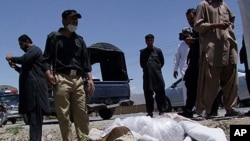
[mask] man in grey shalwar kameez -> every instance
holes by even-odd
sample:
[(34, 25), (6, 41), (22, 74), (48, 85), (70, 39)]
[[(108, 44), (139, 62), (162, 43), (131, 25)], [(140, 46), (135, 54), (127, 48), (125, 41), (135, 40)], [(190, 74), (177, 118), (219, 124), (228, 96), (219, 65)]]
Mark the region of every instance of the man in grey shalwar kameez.
[[(42, 135), (43, 114), (49, 114), (49, 108), (48, 87), (45, 75), (45, 73), (42, 69), (42, 52), (40, 48), (32, 44), (32, 40), (28, 36), (24, 34), (19, 37), (18, 39), (20, 47), (25, 53), (25, 54), (19, 57), (14, 57), (11, 53), (6, 55), (6, 59), (9, 63), (15, 70), (19, 72), (19, 113), (27, 115), (29, 123), (30, 129), (30, 141), (41, 141)], [(15, 65), (20, 63), (21, 67)]]
[(145, 36), (145, 41), (147, 45), (147, 47), (141, 50), (140, 51), (140, 65), (143, 70), (143, 87), (146, 105), (147, 112), (149, 116), (153, 117), (154, 105), (154, 100), (153, 96), (155, 91), (155, 98), (159, 112), (159, 115), (162, 115), (165, 111), (166, 113), (166, 105), (165, 88), (165, 84), (161, 70), (164, 64), (164, 57), (162, 52), (160, 48), (158, 48), (153, 45), (154, 41), (154, 36), (151, 34), (149, 34)]
[(205, 114), (210, 114), (212, 105), (218, 93), (219, 87), (221, 87), (223, 92), (223, 99), (224, 105), (226, 112), (225, 116), (238, 116), (242, 114), (234, 108), (236, 106), (238, 94), (238, 88), (237, 65), (237, 45), (235, 36), (233, 30), (233, 26), (235, 17), (228, 7), (226, 3), (221, 0), (204, 0), (198, 5), (196, 17), (194, 25), (194, 29), (200, 34), (200, 68), (198, 84), (198, 93), (196, 103), (196, 110), (197, 114), (201, 114), (205, 109)]

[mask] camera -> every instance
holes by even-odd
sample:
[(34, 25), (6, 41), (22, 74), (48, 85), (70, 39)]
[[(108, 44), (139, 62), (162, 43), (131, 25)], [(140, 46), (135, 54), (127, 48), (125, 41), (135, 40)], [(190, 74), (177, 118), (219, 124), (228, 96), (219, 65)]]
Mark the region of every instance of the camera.
[(184, 40), (188, 37), (190, 37), (188, 36), (192, 34), (192, 31), (190, 27), (185, 27), (187, 28), (183, 28), (181, 33), (179, 33), (179, 40)]

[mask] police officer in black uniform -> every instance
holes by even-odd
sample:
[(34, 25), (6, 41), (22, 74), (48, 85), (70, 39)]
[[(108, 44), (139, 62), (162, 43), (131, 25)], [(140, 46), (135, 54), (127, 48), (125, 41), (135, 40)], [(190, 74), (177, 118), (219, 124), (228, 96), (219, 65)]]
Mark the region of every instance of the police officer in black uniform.
[(69, 141), (73, 140), (73, 135), (71, 129), (71, 122), (70, 118), (72, 117), (75, 127), (78, 140), (81, 140), (81, 137), (83, 134), (88, 135), (89, 129), (89, 118), (87, 113), (86, 100), (86, 93), (84, 90), (84, 82), (82, 77), (83, 75), (87, 76), (90, 93), (94, 93), (94, 84), (92, 78), (90, 61), (88, 55), (87, 48), (82, 36), (81, 36), (75, 32), (78, 25), (78, 21), (82, 16), (75, 10), (70, 9), (63, 11), (62, 16), (62, 21), (63, 27), (56, 32), (50, 33), (46, 41), (46, 45), (44, 53), (44, 63), (46, 66), (46, 74), (49, 84), (53, 85), (53, 91), (55, 102), (55, 106), (60, 128), (61, 134), (64, 141)]

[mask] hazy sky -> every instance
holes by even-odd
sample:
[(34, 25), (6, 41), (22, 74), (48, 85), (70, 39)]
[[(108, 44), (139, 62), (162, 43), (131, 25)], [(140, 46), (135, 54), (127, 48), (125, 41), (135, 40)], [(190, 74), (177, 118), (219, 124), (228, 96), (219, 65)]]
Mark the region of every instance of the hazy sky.
[[(163, 73), (166, 85), (166, 87), (170, 86), (175, 80), (172, 75), (173, 71), (173, 59), (179, 42), (178, 38), (178, 34), (184, 26), (189, 26), (185, 17), (185, 13), (188, 8), (195, 8), (201, 0), (42, 0), (38, 1), (32, 0), (7, 0), (1, 1), (0, 12), (2, 17), (0, 21), (0, 52), (1, 56), (0, 63), (0, 85), (10, 85), (18, 87), (18, 74), (12, 69), (8, 65), (5, 59), (7, 53), (13, 53), (14, 56), (19, 56), (23, 54), (18, 45), (17, 38), (22, 34), (28, 34), (32, 39), (34, 44), (38, 46), (44, 51), (46, 36), (52, 31), (58, 30), (58, 28), (62, 26), (61, 21), (61, 13), (66, 9), (74, 9), (81, 13), (83, 18), (79, 20), (79, 25), (77, 33), (83, 36), (86, 42), (87, 46), (99, 42), (105, 42), (110, 43), (118, 47), (125, 52), (128, 74), (131, 79), (133, 79), (130, 83), (133, 92), (138, 93), (142, 93), (142, 71), (139, 64), (139, 50), (145, 47), (144, 36), (149, 33), (155, 34), (155, 45), (163, 50), (165, 58), (165, 64), (163, 68)], [(236, 16), (235, 29), (235, 33), (239, 44), (238, 48), (241, 49), (242, 31), (242, 26), (239, 8), (237, 0), (225, 0), (233, 12)], [(101, 70), (93, 70), (93, 75), (97, 77)], [(243, 65), (238, 65), (239, 68), (243, 68)]]

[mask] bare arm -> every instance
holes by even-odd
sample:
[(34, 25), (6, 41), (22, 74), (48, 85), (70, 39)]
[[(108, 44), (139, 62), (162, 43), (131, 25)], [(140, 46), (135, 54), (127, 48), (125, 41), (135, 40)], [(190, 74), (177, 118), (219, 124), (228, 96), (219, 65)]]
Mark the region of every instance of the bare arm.
[(89, 92), (88, 94), (90, 94), (94, 93), (95, 89), (94, 82), (93, 83), (92, 73), (91, 72), (87, 72), (86, 74), (88, 82)]

